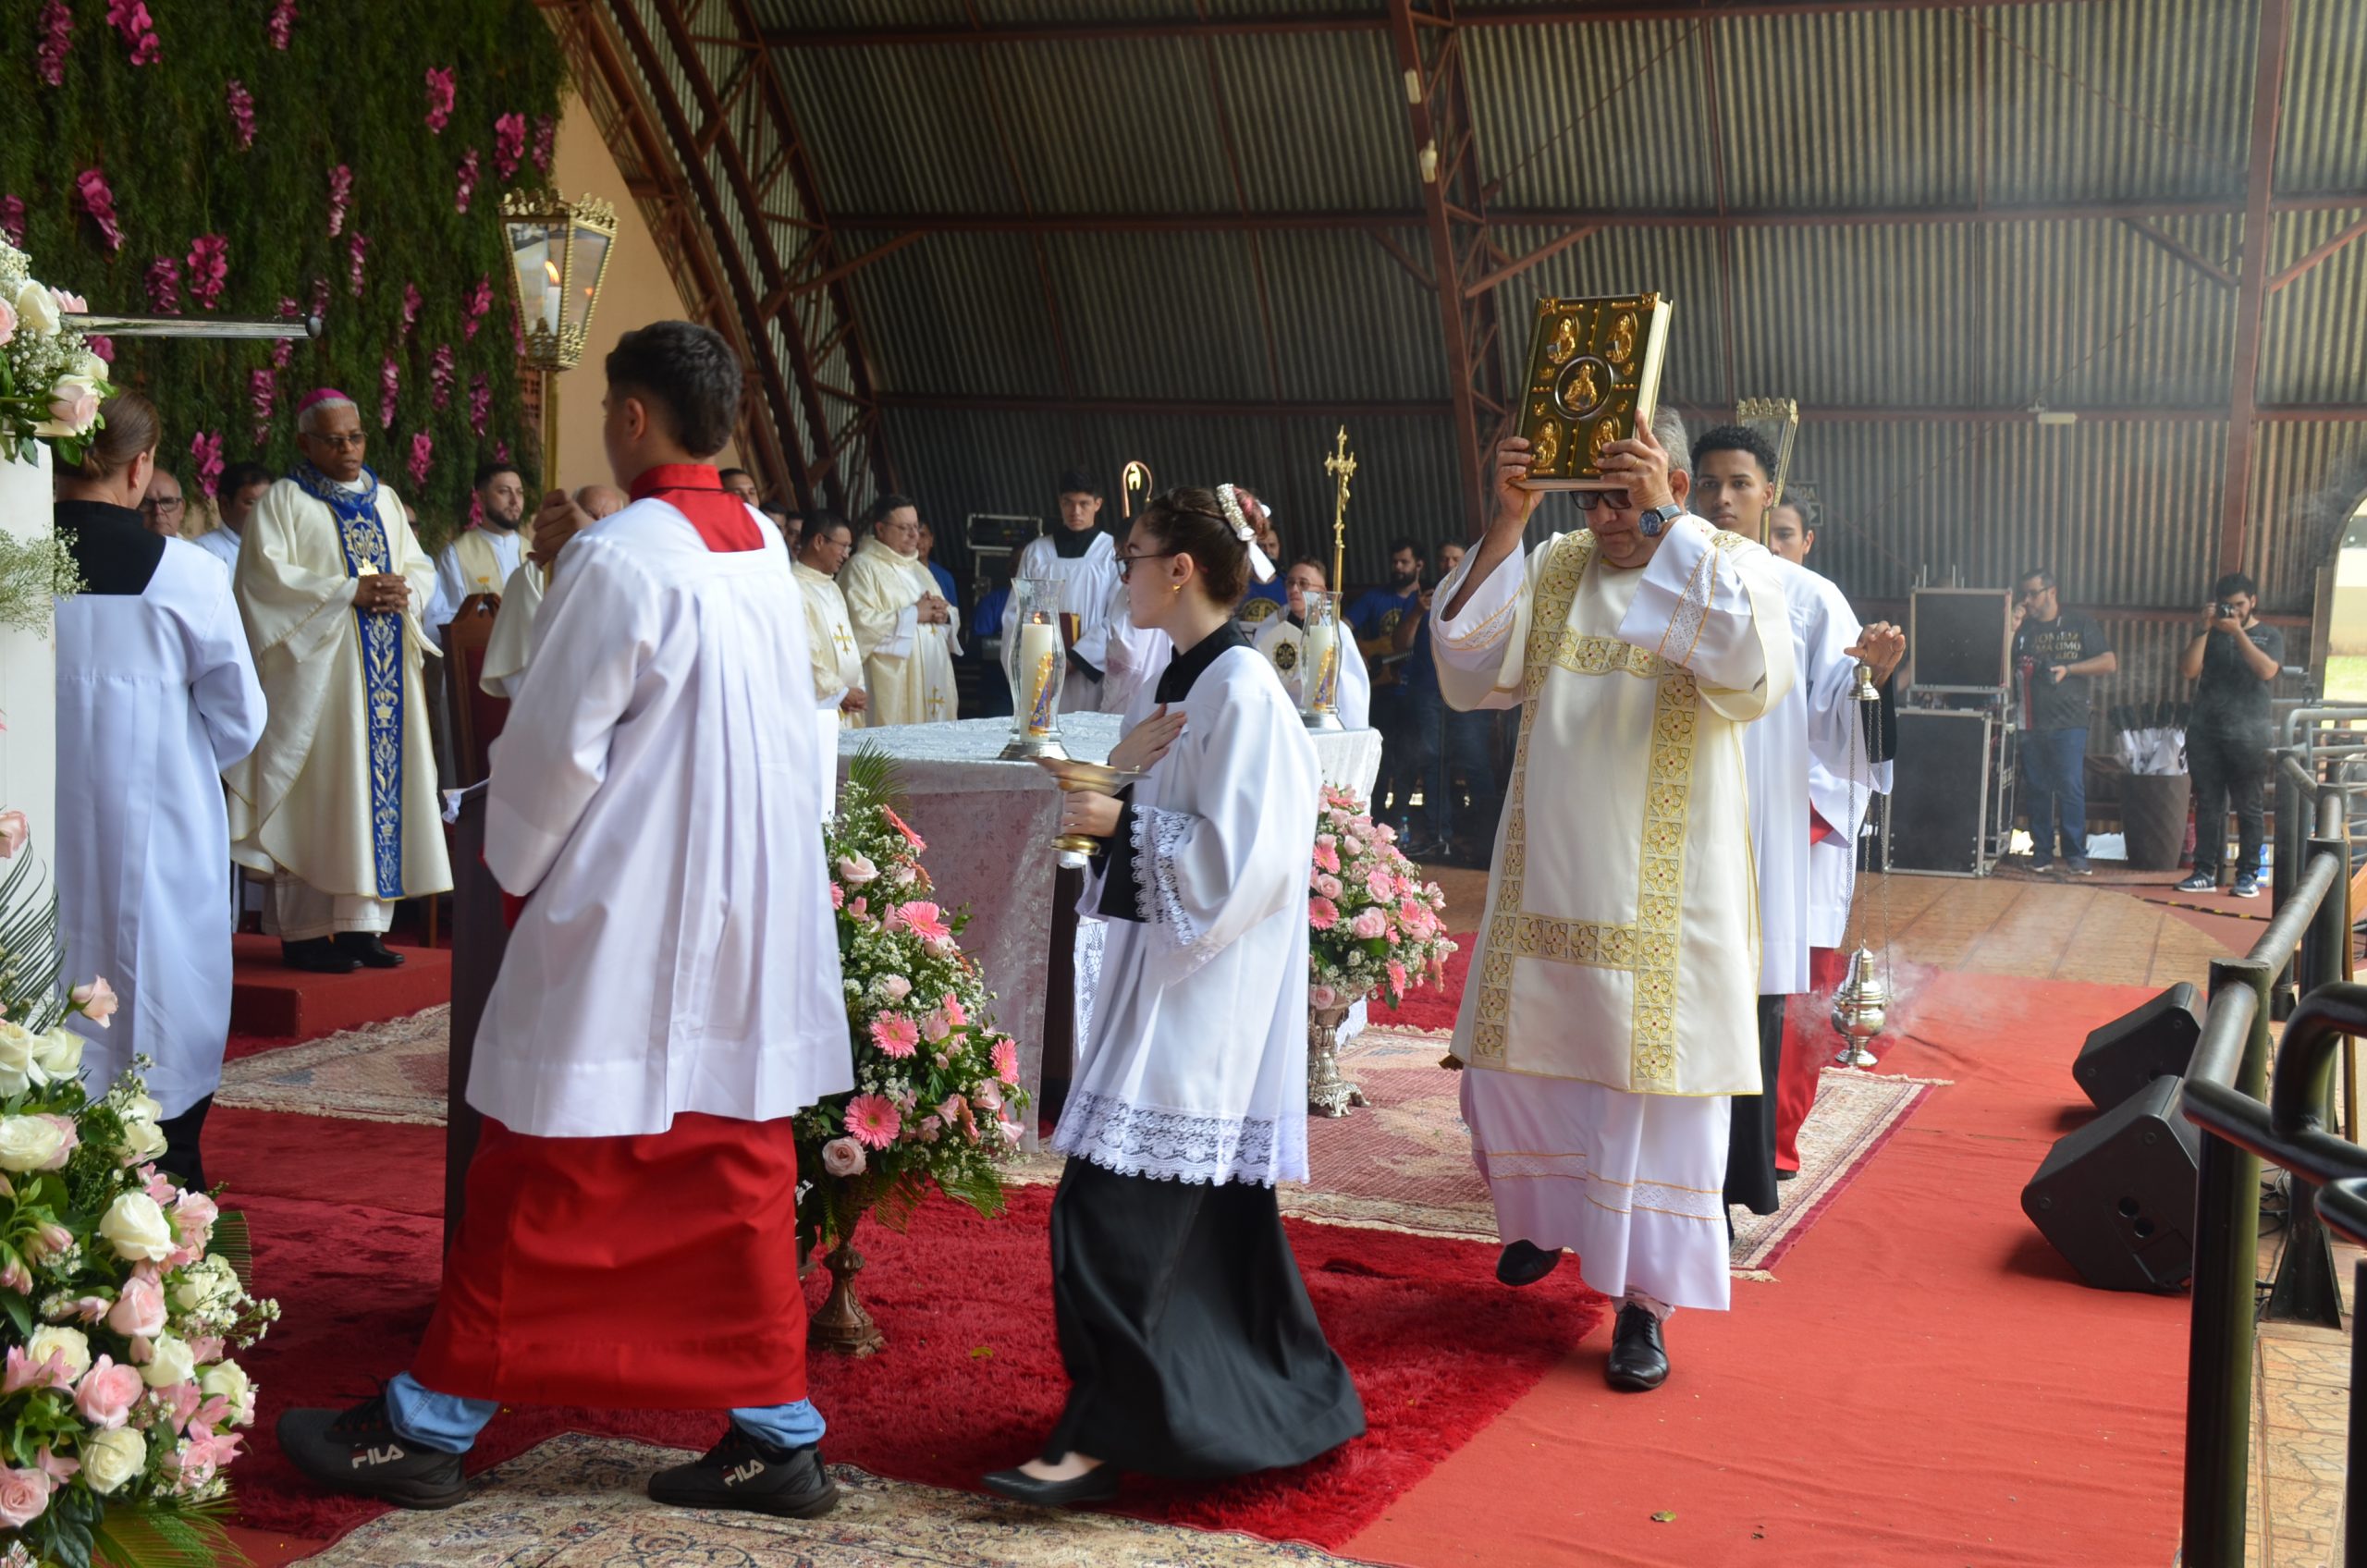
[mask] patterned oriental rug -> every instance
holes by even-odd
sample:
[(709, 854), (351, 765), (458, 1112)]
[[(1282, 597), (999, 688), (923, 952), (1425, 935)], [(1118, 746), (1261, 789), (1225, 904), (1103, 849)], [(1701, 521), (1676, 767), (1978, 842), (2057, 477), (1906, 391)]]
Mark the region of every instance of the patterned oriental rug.
[[(1311, 1185), (1283, 1189), (1283, 1212), (1298, 1219), (1459, 1240), (1495, 1240), (1493, 1207), (1470, 1159), (1468, 1136), (1458, 1117), (1459, 1076), (1438, 1068), (1445, 1039), (1424, 1030), (1380, 1026), (1366, 1031), (1343, 1055), (1343, 1070), (1358, 1082), (1371, 1104), (1344, 1118), (1310, 1120)], [(445, 1120), (447, 1009), (436, 1010), (228, 1063), (216, 1103), (228, 1108), (439, 1126)], [(1737, 1212), (1732, 1267), (1744, 1276), (1763, 1276), (1852, 1181), (1935, 1086), (1935, 1082), (1828, 1068), (1801, 1140), (1802, 1170), (1782, 1187), (1782, 1209), (1765, 1218)], [(1030, 1163), (1018, 1179), (1031, 1183), (1057, 1181), (1061, 1159), (1048, 1153)]]
[(652, 1505), (642, 1491), (649, 1472), (690, 1456), (685, 1451), (572, 1433), (555, 1436), (477, 1477), (471, 1501), (446, 1513), (394, 1513), (374, 1520), (309, 1561), (325, 1568), (503, 1568), (528, 1562), (575, 1568), (828, 1563), (836, 1568), (889, 1568), (959, 1564), (975, 1568), (1312, 1568), (1350, 1562), (1310, 1546), (1190, 1529), (1094, 1513), (1061, 1513), (1020, 1507), (989, 1497), (886, 1479), (848, 1465), (832, 1466), (843, 1496), (836, 1511), (811, 1523), (730, 1513), (684, 1513)]

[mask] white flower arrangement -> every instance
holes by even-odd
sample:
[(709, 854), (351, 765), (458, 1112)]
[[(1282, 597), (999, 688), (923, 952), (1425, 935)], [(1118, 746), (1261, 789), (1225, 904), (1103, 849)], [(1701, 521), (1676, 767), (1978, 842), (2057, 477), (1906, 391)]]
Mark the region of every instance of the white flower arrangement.
[(82, 334), (65, 325), (64, 315), (87, 311), (83, 299), (43, 284), (33, 276), (30, 256), (0, 239), (0, 460), (31, 459), (31, 442), (48, 440), (65, 461), (79, 461), (91, 435), (99, 427), (99, 405), (111, 392), (106, 363), (94, 352)]

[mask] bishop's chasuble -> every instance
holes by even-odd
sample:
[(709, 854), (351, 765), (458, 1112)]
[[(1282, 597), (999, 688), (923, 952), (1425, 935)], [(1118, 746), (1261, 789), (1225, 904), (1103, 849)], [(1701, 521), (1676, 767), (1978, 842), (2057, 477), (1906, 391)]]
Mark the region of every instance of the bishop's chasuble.
[[(247, 523), (234, 584), (269, 715), (260, 744), (226, 772), (232, 858), (260, 875), (284, 870), (323, 894), (392, 901), (451, 888), (427, 717), (422, 658), (437, 651), (420, 618), (436, 593), (435, 568), (404, 518), (399, 500), (368, 472), (350, 487), (302, 465), (271, 486)], [(356, 578), (374, 573), (399, 573), (411, 582), (411, 601), (402, 612), (358, 612), (353, 606)]]
[(917, 606), (924, 596), (938, 594), (937, 582), (918, 557), (897, 552), (875, 534), (867, 536), (836, 578), (864, 663), (870, 705), (865, 723), (877, 727), (955, 719), (958, 706), (951, 655), (958, 650), (951, 624), (920, 624)]

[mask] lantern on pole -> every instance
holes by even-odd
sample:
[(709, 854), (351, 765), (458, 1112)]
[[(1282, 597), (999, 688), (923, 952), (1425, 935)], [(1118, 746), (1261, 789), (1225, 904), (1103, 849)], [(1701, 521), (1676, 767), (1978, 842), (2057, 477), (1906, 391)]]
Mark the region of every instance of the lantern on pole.
[(571, 202), (553, 191), (513, 190), (504, 197), (502, 214), (511, 262), (509, 284), (524, 337), (524, 367), (540, 373), (545, 488), (558, 484), (557, 374), (580, 364), (617, 230), (616, 212), (609, 202), (588, 195)]

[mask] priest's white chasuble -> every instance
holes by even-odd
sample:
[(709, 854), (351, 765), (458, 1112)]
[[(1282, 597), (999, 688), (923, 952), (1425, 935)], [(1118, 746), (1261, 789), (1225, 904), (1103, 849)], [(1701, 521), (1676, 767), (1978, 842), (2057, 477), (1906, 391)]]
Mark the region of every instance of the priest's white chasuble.
[(851, 627), (863, 660), (870, 705), (865, 720), (872, 727), (950, 720), (958, 716), (952, 657), (958, 647), (951, 624), (922, 624), (917, 617), (920, 599), (938, 593), (937, 582), (918, 557), (896, 552), (875, 534), (866, 537), (835, 581), (845, 601)]
[(467, 598), (482, 594), (499, 594), (512, 573), (523, 563), (522, 537), (518, 531), (487, 527), (467, 529), (448, 543), (437, 559), (437, 603), (428, 621), (436, 628), (450, 622)]
[[(358, 485), (342, 486), (305, 467), (272, 486), (248, 521), (233, 582), (270, 716), (261, 741), (247, 758), (226, 770), (232, 858), (260, 875), (286, 871), (322, 894), (391, 901), (449, 889), (452, 885), (436, 795), (437, 779), (428, 726), (423, 660), (437, 652), (421, 619), (435, 593), (435, 568), (405, 520), (399, 500), (366, 472)], [(356, 578), (372, 573), (401, 574), (412, 590), (402, 612), (358, 612), (354, 607)]]
[(485, 647), (479, 686), (491, 696), (513, 699), (532, 656), (536, 618), (546, 590), (544, 568), (529, 560), (512, 570), (500, 588), (500, 604)]
[[(1121, 592), (1114, 543), (1109, 533), (1089, 532), (1083, 550), (1073, 556), (1062, 556), (1057, 537), (1048, 533), (1029, 542), (1019, 554), (1013, 577), (1051, 579), (1061, 583), (1060, 613), (1063, 616), (1063, 631), (1073, 635), (1068, 650), (1104, 676), (1100, 681), (1068, 662), (1060, 704), (1061, 712), (1091, 712), (1098, 710), (1109, 662), (1108, 624), (1113, 589)], [(1004, 648), (1016, 646), (1018, 601), (1015, 592), (1007, 601), (1000, 624)]]
[(816, 703), (834, 715), (833, 728), (863, 728), (865, 715), (844, 712), (838, 706), (848, 692), (864, 688), (865, 671), (844, 597), (833, 577), (800, 562), (792, 570), (802, 597)]
[[(1742, 729), (1781, 701), (1793, 683), (1792, 645), (1784, 602), (1766, 573), (1767, 551), (1688, 515), (1674, 522), (1645, 569), (1618, 570), (1599, 560), (1591, 532), (1556, 535), (1531, 552), (1522, 570), (1502, 562), (1455, 619), (1440, 618), (1431, 638), (1443, 694), (1456, 709), (1524, 705), (1523, 724), (1476, 953), (1454, 1037), (1454, 1053), (1469, 1069), (1586, 1082), (1629, 1094), (1700, 1096), (1760, 1092), (1756, 1009), (1759, 942)], [(1437, 593), (1447, 603), (1478, 554)]]

